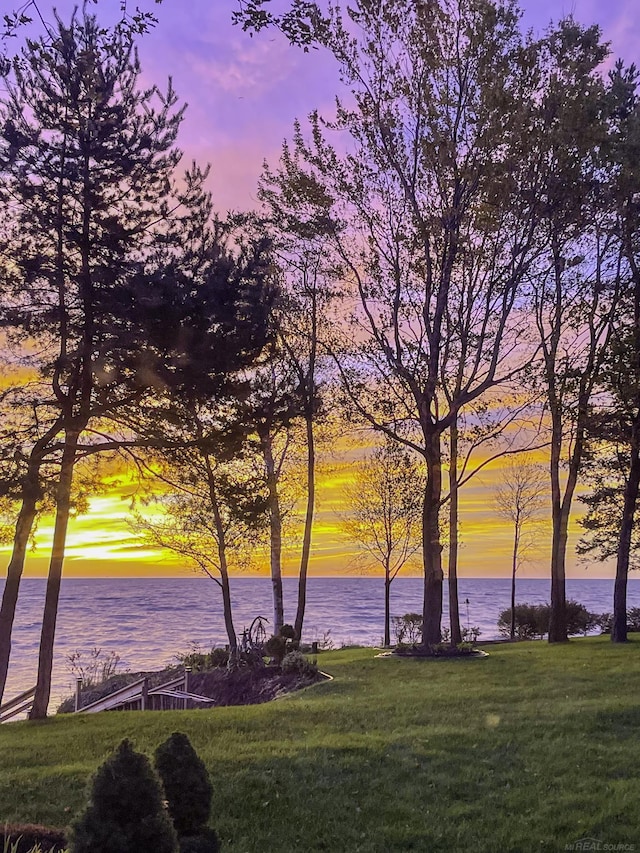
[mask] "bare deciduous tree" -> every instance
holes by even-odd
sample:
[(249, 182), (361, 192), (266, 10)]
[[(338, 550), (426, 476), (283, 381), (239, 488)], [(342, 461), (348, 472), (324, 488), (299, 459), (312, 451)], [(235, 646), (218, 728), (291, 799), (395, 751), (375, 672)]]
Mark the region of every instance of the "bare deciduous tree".
[(511, 565), (511, 615), (510, 638), (515, 640), (516, 574), (526, 554), (534, 545), (534, 538), (530, 535), (541, 521), (541, 511), (547, 498), (548, 485), (544, 470), (540, 465), (529, 461), (524, 457), (515, 456), (509, 459), (503, 467), (494, 496), (496, 511), (500, 517), (513, 525), (513, 543)]
[(344, 489), (344, 501), (348, 509), (340, 515), (340, 525), (344, 534), (360, 553), (357, 564), (368, 571), (372, 563), (384, 571), (384, 595), (385, 605), (384, 628), (384, 645), (390, 645), (390, 586), (404, 566), (419, 564), (418, 556), (421, 548), (421, 511), (424, 471), (417, 456), (388, 437), (384, 444), (376, 449), (362, 462), (356, 465), (351, 481)]

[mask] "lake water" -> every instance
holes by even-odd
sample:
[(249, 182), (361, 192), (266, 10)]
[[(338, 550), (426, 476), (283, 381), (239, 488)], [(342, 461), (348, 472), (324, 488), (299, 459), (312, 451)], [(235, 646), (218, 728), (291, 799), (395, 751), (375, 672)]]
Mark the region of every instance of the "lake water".
[[(159, 668), (195, 643), (204, 649), (226, 642), (218, 585), (204, 577), (184, 577), (172, 578), (68, 578), (62, 582), (55, 653), (52, 704), (55, 708), (62, 697), (71, 693), (74, 679), (68, 667), (67, 655), (78, 650), (86, 657), (93, 647), (120, 654), (123, 667), (133, 670)], [(342, 644), (380, 645), (383, 632), (383, 583), (381, 578), (359, 577), (310, 578), (304, 635), (306, 640), (321, 639), (327, 631), (337, 647)], [(11, 663), (5, 700), (35, 685), (40, 626), (46, 581), (42, 579), (27, 579), (22, 582), (14, 632)], [(499, 637), (496, 624), (499, 613), (510, 604), (510, 581), (506, 579), (473, 579), (460, 580), (461, 623), (481, 627), (481, 640)], [(235, 626), (239, 633), (257, 614), (271, 619), (271, 586), (269, 578), (241, 577), (232, 579)], [(580, 601), (592, 612), (612, 611), (613, 580), (568, 580), (567, 596)], [(391, 615), (422, 611), (422, 580), (418, 578), (397, 578), (391, 586)], [(549, 600), (549, 580), (518, 579), (517, 601), (539, 603)], [(294, 622), (298, 581), (285, 577), (285, 620)], [(640, 580), (629, 581), (628, 607), (640, 607)]]

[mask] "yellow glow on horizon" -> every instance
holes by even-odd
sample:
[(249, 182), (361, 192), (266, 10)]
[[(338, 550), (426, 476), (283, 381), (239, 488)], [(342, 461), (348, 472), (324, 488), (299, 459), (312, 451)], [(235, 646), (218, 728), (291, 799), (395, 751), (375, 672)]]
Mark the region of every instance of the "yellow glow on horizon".
[[(162, 576), (188, 574), (194, 571), (176, 554), (148, 547), (130, 527), (128, 522), (132, 494), (137, 490), (133, 479), (125, 473), (112, 479), (107, 492), (89, 499), (89, 512), (69, 521), (65, 568), (65, 576)], [(487, 467), (460, 490), (460, 532), (459, 573), (461, 577), (509, 576), (511, 563), (512, 533), (509, 525), (498, 517), (492, 505), (492, 492), (501, 472), (499, 461)], [(317, 490), (318, 494), (310, 569), (312, 575), (343, 575), (353, 570), (356, 553), (341, 533), (338, 514), (348, 511), (343, 504), (342, 488), (351, 478), (351, 463), (345, 459), (319, 478)], [(37, 546), (28, 556), (25, 574), (29, 576), (46, 576), (53, 529), (53, 517), (42, 518), (35, 540)], [(521, 570), (521, 575), (547, 577), (550, 546), (550, 520), (536, 531), (538, 546)], [(600, 565), (588, 568), (576, 561), (572, 551), (581, 531), (574, 517), (571, 524), (568, 557), (568, 575), (576, 577), (611, 576), (611, 567)], [(287, 575), (296, 575), (299, 567), (299, 540), (284, 545), (283, 572)], [(257, 561), (257, 574), (268, 575), (268, 555), (265, 551)], [(6, 559), (9, 555), (11, 546), (3, 546), (0, 552)], [(447, 553), (445, 549), (442, 562), (446, 572)], [(145, 512), (155, 512), (152, 505)], [(351, 450), (347, 456), (352, 459), (354, 455)], [(301, 538), (299, 525), (297, 540)]]

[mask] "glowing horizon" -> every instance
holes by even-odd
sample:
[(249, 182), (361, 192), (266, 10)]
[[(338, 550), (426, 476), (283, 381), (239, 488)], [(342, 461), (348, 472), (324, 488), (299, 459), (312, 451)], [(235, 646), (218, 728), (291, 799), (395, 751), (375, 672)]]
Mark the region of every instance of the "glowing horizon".
[[(65, 577), (161, 577), (182, 576), (200, 572), (185, 565), (184, 559), (172, 553), (148, 547), (128, 525), (130, 497), (137, 487), (121, 477), (108, 493), (89, 498), (89, 512), (70, 520), (64, 571)], [(512, 527), (500, 518), (492, 504), (492, 490), (500, 476), (501, 465), (495, 464), (485, 469), (460, 490), (460, 526), (459, 577), (509, 577), (511, 570)], [(314, 576), (377, 575), (379, 570), (366, 571), (353, 567), (356, 551), (340, 532), (338, 512), (346, 512), (340, 489), (340, 483), (349, 478), (350, 465), (346, 460), (328, 476), (318, 480), (318, 496), (309, 572)], [(575, 557), (575, 544), (581, 533), (574, 510), (567, 554), (567, 576), (571, 578), (612, 578), (615, 570), (612, 563), (593, 563), (588, 565)], [(35, 539), (36, 548), (28, 553), (24, 577), (46, 577), (53, 529), (53, 516), (42, 517)], [(539, 527), (539, 546), (518, 572), (519, 577), (545, 578), (549, 576), (550, 522)], [(297, 575), (299, 549), (294, 544), (283, 549), (283, 574), (288, 577)], [(257, 570), (233, 570), (232, 575), (237, 577), (269, 574), (268, 556), (257, 557)], [(8, 545), (0, 548), (2, 560), (8, 560), (10, 549)], [(401, 576), (421, 576), (420, 569), (403, 571)], [(446, 572), (446, 550), (442, 561)], [(545, 507), (545, 514), (549, 518), (550, 508)]]

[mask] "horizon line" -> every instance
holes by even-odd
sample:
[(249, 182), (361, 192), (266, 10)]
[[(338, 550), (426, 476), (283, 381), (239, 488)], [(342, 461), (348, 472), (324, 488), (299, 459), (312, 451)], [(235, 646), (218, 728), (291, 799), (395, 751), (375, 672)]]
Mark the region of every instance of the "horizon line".
[[(146, 575), (142, 574), (128, 575), (121, 574), (109, 575), (95, 574), (63, 576), (62, 580), (160, 580), (179, 579), (208, 580), (204, 575), (190, 574), (180, 574)], [(350, 575), (336, 574), (328, 575), (310, 575), (307, 580), (318, 579), (336, 579), (353, 580), (357, 579), (376, 580), (383, 580), (382, 575), (368, 574), (356, 574)], [(458, 581), (477, 580), (511, 580), (510, 575), (474, 575), (458, 577)], [(271, 581), (270, 574), (255, 573), (250, 575), (231, 575), (230, 580), (252, 579), (250, 580), (261, 579)], [(566, 581), (579, 580), (605, 580), (614, 581), (615, 577), (607, 576), (573, 577), (568, 576)], [(531, 580), (551, 581), (550, 577), (522, 575), (516, 579), (520, 581)], [(393, 580), (422, 580), (424, 575), (403, 575)], [(47, 580), (47, 575), (27, 576), (23, 576), (22, 580)], [(298, 575), (283, 575), (283, 579), (297, 579)], [(640, 582), (640, 577), (636, 578), (629, 577), (628, 582)], [(1, 576), (0, 580), (6, 580), (6, 576)], [(444, 581), (448, 580), (445, 576)]]

